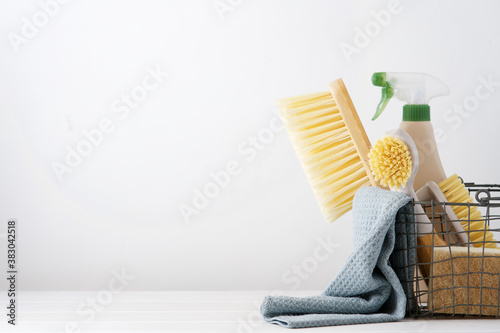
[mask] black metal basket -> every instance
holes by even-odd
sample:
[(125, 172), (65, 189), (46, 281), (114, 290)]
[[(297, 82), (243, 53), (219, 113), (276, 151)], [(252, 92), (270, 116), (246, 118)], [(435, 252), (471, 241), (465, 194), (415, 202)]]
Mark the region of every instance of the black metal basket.
[[(405, 242), (407, 248), (396, 248), (395, 253), (403, 256), (404, 267), (395, 267), (405, 272), (400, 278), (408, 298), (407, 314), (414, 317), (439, 315), (450, 316), (487, 316), (500, 317), (500, 240), (500, 209), (500, 185), (464, 183), (470, 194), (476, 200), (472, 203), (464, 203), (425, 201), (414, 201), (413, 205), (421, 204), (434, 227), (434, 233), (446, 242), (446, 245), (432, 244), (432, 261), (428, 263), (417, 260), (418, 255), (424, 246), (418, 244), (417, 224), (414, 210), (402, 214), (412, 214), (407, 218), (399, 219), (398, 223), (412, 223), (412, 228), (402, 227), (396, 228), (397, 237), (405, 237), (412, 240)], [(448, 215), (450, 209), (467, 209), (467, 217), (460, 220), (452, 220)], [(431, 274), (422, 274), (424, 266)], [(458, 222), (464, 230), (456, 230)]]

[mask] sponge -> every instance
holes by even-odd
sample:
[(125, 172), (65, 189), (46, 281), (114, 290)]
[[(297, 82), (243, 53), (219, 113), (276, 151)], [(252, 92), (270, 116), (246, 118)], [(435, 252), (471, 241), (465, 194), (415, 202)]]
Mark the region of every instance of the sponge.
[(432, 279), (429, 294), (428, 309), (435, 313), (499, 316), (500, 312), (499, 301), (500, 249), (482, 248), (453, 246), (449, 247), (435, 247), (433, 253)]

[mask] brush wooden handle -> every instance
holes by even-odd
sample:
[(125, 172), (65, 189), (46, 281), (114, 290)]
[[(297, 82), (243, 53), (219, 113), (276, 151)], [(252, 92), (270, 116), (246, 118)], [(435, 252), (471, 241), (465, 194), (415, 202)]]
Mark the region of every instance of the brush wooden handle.
[(372, 174), (369, 164), (369, 154), (371, 146), (370, 142), (348, 92), (342, 79), (340, 78), (329, 84), (329, 88), (344, 122), (345, 122), (347, 129), (357, 151), (370, 182), (372, 186), (377, 186), (382, 187), (375, 180)]
[(421, 266), (421, 272), (427, 284), (429, 280), (428, 278), (431, 276), (431, 267), (433, 256), (433, 251), (434, 247), (448, 246), (448, 244), (436, 234), (435, 235), (434, 231), (431, 233), (417, 238), (417, 246), (418, 244), (417, 253), (417, 259), (419, 263), (424, 264)]

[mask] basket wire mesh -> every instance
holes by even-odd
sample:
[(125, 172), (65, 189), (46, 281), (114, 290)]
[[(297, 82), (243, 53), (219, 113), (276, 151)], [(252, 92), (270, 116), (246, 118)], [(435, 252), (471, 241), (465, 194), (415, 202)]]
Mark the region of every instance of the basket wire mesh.
[[(467, 203), (424, 201), (414, 201), (412, 205), (421, 204), (434, 227), (434, 232), (445, 241), (447, 245), (432, 244), (432, 259), (430, 263), (418, 262), (416, 253), (424, 246), (417, 244), (417, 223), (414, 208), (403, 214), (412, 214), (410, 218), (398, 219), (398, 223), (412, 223), (412, 228), (396, 228), (397, 237), (404, 237), (411, 239), (408, 246), (393, 250), (405, 258), (400, 269), (406, 273), (400, 279), (407, 295), (407, 314), (412, 317), (441, 315), (448, 316), (489, 316), (500, 317), (500, 240), (500, 216), (497, 211), (500, 206), (500, 185), (486, 184), (464, 183), (475, 202)], [(450, 220), (447, 213), (447, 206), (454, 208), (459, 206), (466, 207), (469, 216), (459, 221)], [(481, 219), (471, 219), (471, 210), (475, 206), (481, 213)], [(430, 275), (424, 278), (421, 272), (423, 266), (430, 264)], [(454, 230), (452, 222), (459, 222), (465, 230)], [(467, 231), (467, 226), (472, 226), (470, 232)], [(490, 237), (486, 239), (489, 232)]]

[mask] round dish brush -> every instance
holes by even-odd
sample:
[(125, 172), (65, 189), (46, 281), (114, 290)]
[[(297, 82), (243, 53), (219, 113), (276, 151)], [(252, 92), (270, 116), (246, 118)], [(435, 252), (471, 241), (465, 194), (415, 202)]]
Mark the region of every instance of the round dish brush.
[(400, 186), (404, 188), (412, 172), (413, 164), (408, 146), (398, 138), (391, 136), (386, 136), (377, 141), (370, 151), (369, 157), (370, 159), (370, 167), (375, 178), (375, 180), (379, 181), (382, 185), (397, 189)]
[[(462, 206), (456, 205), (451, 205), (452, 208), (463, 227), (464, 230), (468, 233), (470, 242), (476, 247), (497, 248), (495, 239), (493, 234), (490, 230), (477, 207), (478, 206), (466, 205)], [(445, 196), (447, 201), (451, 203), (472, 203), (473, 199), (470, 197), (469, 192), (457, 174), (456, 173), (438, 184), (438, 185)]]
[[(418, 201), (416, 194), (413, 187), (413, 183), (418, 169), (419, 163), (417, 147), (408, 133), (401, 129), (397, 129), (386, 133), (389, 135), (377, 141), (369, 153), (369, 161), (373, 176), (382, 184), (388, 186), (393, 190), (397, 190), (409, 196)], [(417, 230), (417, 254), (418, 260), (422, 265), (422, 274), (425, 279), (431, 276), (431, 265), (433, 257), (433, 251), (434, 247), (447, 246), (446, 242), (433, 232), (433, 226), (420, 204), (414, 204), (414, 211), (415, 219)], [(429, 278), (424, 281), (428, 282)]]

